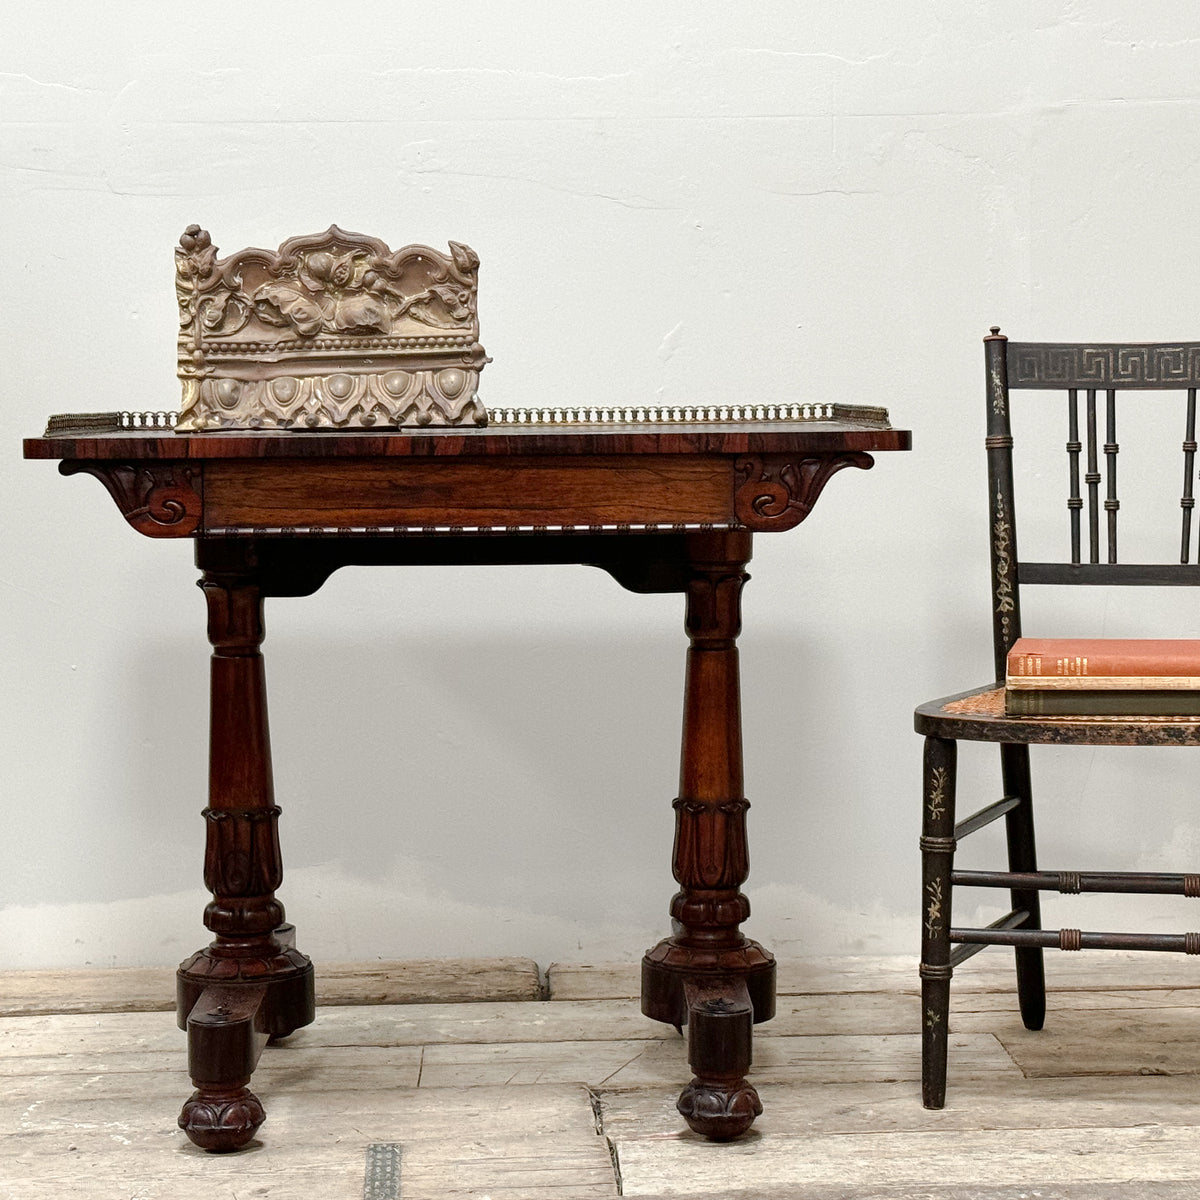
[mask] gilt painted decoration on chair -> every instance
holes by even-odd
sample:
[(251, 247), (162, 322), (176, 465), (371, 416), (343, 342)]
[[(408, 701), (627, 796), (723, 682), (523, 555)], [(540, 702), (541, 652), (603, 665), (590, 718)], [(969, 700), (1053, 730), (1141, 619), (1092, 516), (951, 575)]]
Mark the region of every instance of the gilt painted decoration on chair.
[(419, 244), (392, 251), (380, 240), (331, 226), (325, 233), (289, 238), (275, 251), (249, 248), (219, 259), (209, 233), (193, 224), (182, 236), (175, 252), (180, 328), (177, 366), (183, 389), (177, 432), (199, 432), (242, 429), (331, 430), (487, 425), (487, 412), (477, 394), (479, 372), (488, 360), (479, 340), (477, 301), (478, 256), (467, 246), (451, 241), (448, 254)]

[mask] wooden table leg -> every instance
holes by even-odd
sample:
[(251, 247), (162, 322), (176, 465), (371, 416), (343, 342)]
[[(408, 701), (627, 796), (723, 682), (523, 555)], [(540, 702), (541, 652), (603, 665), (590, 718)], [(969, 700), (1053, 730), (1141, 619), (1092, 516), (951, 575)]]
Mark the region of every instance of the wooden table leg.
[(757, 1093), (745, 1078), (751, 1059), (751, 1025), (775, 1015), (775, 963), (772, 955), (740, 932), (740, 925), (750, 914), (749, 902), (739, 889), (749, 871), (743, 787), (737, 637), (740, 630), (740, 596), (751, 551), (751, 534), (714, 532), (689, 536), (685, 626), (690, 639), (686, 673), (680, 792), (675, 802), (674, 876), (681, 888), (670, 905), (675, 933), (647, 952), (642, 965), (642, 1010), (647, 1016), (679, 1026), (690, 1025), (689, 1059), (696, 1076), (681, 1095), (678, 1107), (692, 1129), (716, 1141), (742, 1135), (762, 1110)]
[(181, 965), (177, 975), (177, 1014), (180, 1026), (188, 1031), (190, 1075), (197, 1090), (183, 1108), (178, 1122), (194, 1143), (208, 1150), (235, 1150), (249, 1142), (264, 1118), (263, 1107), (247, 1086), (264, 1043), (311, 1022), (315, 1014), (312, 964), (294, 948), (293, 930), (284, 923), (284, 911), (274, 894), (283, 879), (278, 833), (279, 808), (274, 805), (261, 642), (264, 636), (262, 590), (254, 571), (253, 547), (226, 546), (210, 551), (201, 582), (208, 603), (209, 635), (212, 646), (209, 805), (204, 811), (207, 833), (204, 879), (213, 896), (205, 911), (205, 924), (215, 936), (213, 942)]

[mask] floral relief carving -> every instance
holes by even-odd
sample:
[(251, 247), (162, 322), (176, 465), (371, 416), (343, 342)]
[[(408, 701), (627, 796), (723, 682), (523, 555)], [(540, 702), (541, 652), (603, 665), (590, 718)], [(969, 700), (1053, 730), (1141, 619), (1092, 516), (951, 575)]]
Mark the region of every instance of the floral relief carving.
[(219, 260), (208, 232), (189, 225), (176, 251), (176, 287), (180, 318), (179, 373), (184, 390), (177, 430), (191, 432), (222, 428), (341, 428), (413, 425), (486, 424), (486, 413), (476, 394), (479, 372), (488, 359), (478, 340), (477, 293), (478, 256), (467, 246), (451, 241), (448, 254), (417, 244), (393, 252), (380, 240), (330, 227), (325, 233), (288, 239), (274, 252), (251, 248)]
[[(222, 324), (231, 299), (241, 314), (239, 329), (252, 314), (270, 326), (293, 329), (299, 337), (310, 338), (321, 332), (359, 334), (390, 334), (405, 315), (432, 328), (453, 328), (472, 317), (471, 288), (438, 282), (408, 296), (375, 267), (384, 265), (363, 253), (334, 254), (318, 250), (301, 259), (295, 284), (272, 282), (261, 285), (247, 299), (225, 292), (205, 310), (205, 322), (211, 329)], [(461, 252), (467, 269), (478, 267), (467, 249), (451, 242), (451, 249)], [(225, 311), (217, 305), (225, 299)]]

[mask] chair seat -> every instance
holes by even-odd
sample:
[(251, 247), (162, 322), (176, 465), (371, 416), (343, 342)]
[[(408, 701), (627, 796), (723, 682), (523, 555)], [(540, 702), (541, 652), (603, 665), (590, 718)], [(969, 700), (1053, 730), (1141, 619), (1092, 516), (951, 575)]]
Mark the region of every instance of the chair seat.
[(1057, 716), (1009, 716), (1004, 712), (1005, 687), (994, 682), (972, 690), (945, 697), (920, 705), (914, 712), (914, 727), (919, 734), (947, 739), (989, 742), (1079, 745), (1166, 745), (1191, 746), (1200, 745), (1200, 718), (1191, 717)]

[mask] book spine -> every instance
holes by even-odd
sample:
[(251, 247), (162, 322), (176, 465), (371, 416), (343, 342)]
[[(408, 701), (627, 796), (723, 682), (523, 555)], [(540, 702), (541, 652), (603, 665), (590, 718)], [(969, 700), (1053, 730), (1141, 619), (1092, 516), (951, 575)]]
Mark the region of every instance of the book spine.
[(1006, 674), (1009, 679), (1017, 679), (1049, 677), (1059, 677), (1070, 674), (1077, 675), (1086, 674), (1088, 661), (1086, 657), (1076, 656), (1056, 656), (1038, 653), (1020, 653), (1012, 652), (1008, 657), (1006, 664)]
[(1145, 689), (1141, 690), (1079, 690), (1063, 689), (1045, 690), (1030, 689), (1026, 690), (1005, 690), (1005, 711), (1009, 716), (1193, 716), (1200, 720), (1200, 690)]
[(1200, 657), (1194, 649), (1135, 654), (1092, 647), (1068, 647), (1057, 653), (1046, 651), (1019, 651), (1009, 654), (1006, 663), (1006, 676), (1012, 679), (1079, 679), (1128, 676), (1147, 677), (1165, 676), (1180, 677), (1200, 677)]

